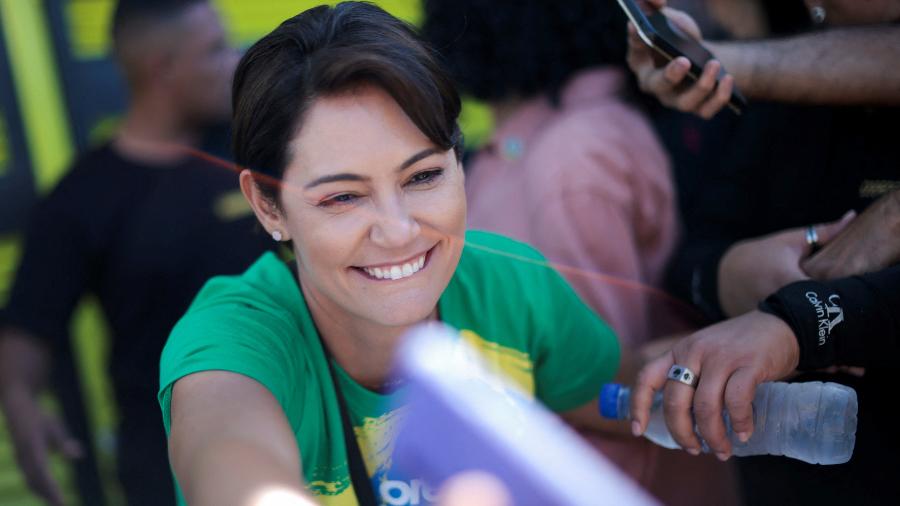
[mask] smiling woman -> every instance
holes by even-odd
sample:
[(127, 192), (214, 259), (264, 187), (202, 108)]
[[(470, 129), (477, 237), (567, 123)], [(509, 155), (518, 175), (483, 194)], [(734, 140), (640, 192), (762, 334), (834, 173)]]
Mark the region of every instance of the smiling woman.
[(389, 408), (405, 388), (388, 379), (399, 336), (418, 323), (439, 319), (463, 331), (461, 335), (528, 392), (575, 425), (610, 430), (591, 407), (601, 384), (614, 376), (620, 355), (614, 334), (581, 301), (561, 277), (531, 247), (491, 234), (465, 231), (466, 213), (463, 170), (460, 164), (459, 97), (433, 53), (409, 26), (368, 3), (346, 2), (333, 7), (317, 7), (288, 20), (245, 53), (234, 80), (234, 145), (241, 172), (241, 188), (260, 222), (275, 239), (289, 241), (297, 259), (290, 267), (271, 254), (264, 256), (242, 276), (211, 279), (173, 331), (162, 357), (159, 398), (169, 439), (170, 456), (182, 500), (193, 504), (246, 504), (263, 489), (279, 487), (307, 493), (327, 504), (426, 504), (435, 497), (417, 476), (401, 476), (391, 467), (393, 439), (404, 409)]

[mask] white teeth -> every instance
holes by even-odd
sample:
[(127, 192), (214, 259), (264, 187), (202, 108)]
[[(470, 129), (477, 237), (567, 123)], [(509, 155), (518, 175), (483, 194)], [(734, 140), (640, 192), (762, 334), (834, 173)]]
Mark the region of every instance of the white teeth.
[(416, 260), (400, 265), (395, 265), (387, 267), (363, 268), (366, 273), (371, 276), (378, 279), (388, 279), (395, 280), (411, 276), (423, 268), (427, 257), (423, 255)]

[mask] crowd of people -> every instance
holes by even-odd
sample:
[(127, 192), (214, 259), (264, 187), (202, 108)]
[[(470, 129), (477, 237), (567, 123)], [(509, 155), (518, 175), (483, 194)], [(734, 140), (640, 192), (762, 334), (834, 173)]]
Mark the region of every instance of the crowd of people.
[[(118, 409), (117, 470), (128, 504), (263, 504), (273, 493), (289, 504), (399, 504), (393, 485), (420, 482), (392, 467), (393, 442), (403, 417), (404, 380), (390, 375), (402, 334), (418, 323), (438, 319), (458, 329), (486, 360), (581, 434), (584, 440), (664, 504), (894, 504), (900, 495), (890, 462), (900, 445), (888, 411), (897, 379), (889, 373), (900, 335), (900, 155), (890, 128), (900, 111), (900, 1), (798, 0), (788, 2), (644, 1), (715, 55), (697, 76), (684, 56), (667, 61), (642, 40), (615, 0), (528, 1), (422, 0), (424, 20), (418, 29), (366, 2), (314, 7), (286, 20), (241, 55), (226, 44), (223, 27), (209, 0), (119, 0), (111, 25), (116, 57), (127, 79), (131, 102), (114, 140), (79, 156), (66, 176), (32, 213), (9, 302), (0, 314), (0, 401), (19, 464), (31, 491), (53, 506), (65, 503), (47, 465), (51, 450), (75, 458), (83, 449), (41, 405), (76, 302), (87, 292), (99, 297), (114, 340), (109, 369)], [(825, 380), (851, 385), (859, 394), (859, 426), (855, 453), (848, 464), (818, 466), (776, 456), (733, 458), (722, 410), (741, 441), (754, 433), (751, 401), (760, 382)], [(425, 488), (418, 498), (445, 504), (505, 504), (504, 485), (477, 475), (456, 481), (448, 493)], [(496, 122), (484, 146), (466, 146), (459, 126), (460, 92), (487, 103)], [(596, 409), (600, 386), (614, 380), (634, 385), (630, 423), (604, 420)], [(665, 450), (642, 438), (656, 392), (663, 392), (666, 424), (683, 451)], [(230, 124), (233, 165), (202, 156), (222, 123)], [(832, 302), (834, 317), (824, 335), (808, 293)], [(726, 106), (735, 87), (750, 101), (740, 116)], [(222, 213), (221, 201), (241, 193), (244, 211)], [(673, 367), (692, 372), (696, 382), (671, 381)]]

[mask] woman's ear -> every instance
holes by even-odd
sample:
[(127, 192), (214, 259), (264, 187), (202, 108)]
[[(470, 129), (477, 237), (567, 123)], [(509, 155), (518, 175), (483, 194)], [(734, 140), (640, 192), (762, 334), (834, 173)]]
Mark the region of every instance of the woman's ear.
[(248, 168), (241, 171), (239, 178), (241, 190), (244, 196), (249, 203), (259, 221), (266, 230), (268, 234), (273, 236), (276, 241), (284, 241), (291, 240), (284, 222), (284, 218), (276, 204), (261, 191), (253, 174)]

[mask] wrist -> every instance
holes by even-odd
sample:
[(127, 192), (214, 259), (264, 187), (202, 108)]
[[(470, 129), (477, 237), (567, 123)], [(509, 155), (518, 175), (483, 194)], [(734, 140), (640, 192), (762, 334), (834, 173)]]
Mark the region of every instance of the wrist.
[(727, 73), (733, 76), (735, 85), (740, 91), (746, 95), (753, 95), (750, 91), (752, 87), (753, 66), (749, 64), (745, 54), (735, 43), (719, 41), (715, 42), (706, 41), (704, 44), (722, 65)]
[(787, 373), (796, 370), (800, 364), (800, 344), (797, 336), (787, 322), (779, 316), (768, 312), (756, 309), (752, 312), (764, 318), (769, 322), (767, 332), (772, 336), (778, 339), (783, 346), (779, 347), (784, 351), (783, 355), (790, 369)]
[(789, 329), (794, 337), (797, 348), (796, 369), (801, 370), (811, 370), (824, 368), (836, 364), (838, 343), (845, 329), (843, 308), (839, 295), (826, 285), (815, 281), (801, 281), (786, 286), (759, 303), (759, 310), (779, 318)]

